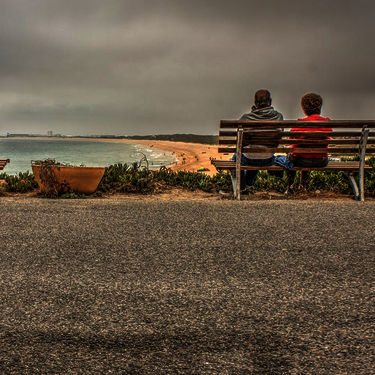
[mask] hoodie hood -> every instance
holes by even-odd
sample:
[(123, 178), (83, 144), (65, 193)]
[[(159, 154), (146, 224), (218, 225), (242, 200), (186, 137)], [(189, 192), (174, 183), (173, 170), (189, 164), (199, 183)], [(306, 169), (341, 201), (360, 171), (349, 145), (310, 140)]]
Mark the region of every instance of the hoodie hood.
[(275, 120), (273, 121), (279, 120), (283, 120), (283, 115), (274, 109), (272, 106), (263, 108), (256, 108), (254, 105), (251, 112), (243, 115), (240, 120)]

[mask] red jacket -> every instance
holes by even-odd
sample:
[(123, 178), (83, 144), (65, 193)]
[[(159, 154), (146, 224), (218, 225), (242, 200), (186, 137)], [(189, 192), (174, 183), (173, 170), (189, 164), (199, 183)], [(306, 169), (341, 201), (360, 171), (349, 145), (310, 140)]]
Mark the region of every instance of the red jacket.
[[(296, 132), (332, 132), (332, 128), (292, 128), (291, 131)], [(302, 153), (297, 153), (293, 152), (290, 154), (296, 157), (311, 158), (323, 158), (329, 155), (326, 153), (312, 154)], [(330, 121), (330, 119), (323, 117), (319, 115), (315, 114), (302, 119), (298, 119), (298, 121)], [(291, 148), (314, 147), (310, 145), (309, 146), (301, 144), (292, 144)], [(322, 138), (315, 138), (302, 136), (297, 139), (305, 139), (309, 140), (320, 139)], [(319, 148), (328, 148), (328, 144), (323, 146), (319, 146)], [(326, 138), (329, 139), (329, 137)]]

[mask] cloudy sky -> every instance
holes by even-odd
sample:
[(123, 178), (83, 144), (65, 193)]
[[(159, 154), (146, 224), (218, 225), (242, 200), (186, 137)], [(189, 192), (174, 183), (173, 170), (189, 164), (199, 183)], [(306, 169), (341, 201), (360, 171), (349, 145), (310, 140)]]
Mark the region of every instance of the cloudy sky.
[(336, 119), (375, 118), (375, 72), (374, 27), (375, 3), (371, 0), (269, 0), (265, 1), (239, 0), (0, 0), (0, 133), (39, 132), (50, 130), (67, 134), (130, 134), (183, 133), (216, 134), (220, 118), (236, 118), (249, 109), (255, 89), (267, 88), (272, 92), (274, 106), (288, 118), (302, 117), (298, 99), (306, 92), (317, 91), (325, 98), (324, 114)]

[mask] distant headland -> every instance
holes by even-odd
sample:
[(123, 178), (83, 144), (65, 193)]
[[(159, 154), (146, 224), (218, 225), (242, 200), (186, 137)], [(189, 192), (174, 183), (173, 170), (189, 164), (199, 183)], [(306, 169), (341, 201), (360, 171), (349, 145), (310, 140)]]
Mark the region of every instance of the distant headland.
[(1, 138), (22, 138), (26, 137), (33, 138), (79, 138), (108, 139), (125, 139), (137, 141), (138, 140), (163, 141), (206, 144), (218, 144), (218, 136), (214, 135), (185, 134), (169, 134), (147, 135), (132, 135), (134, 136), (104, 134), (100, 135), (65, 135), (58, 133), (52, 133), (52, 131), (48, 131), (47, 134), (38, 134), (16, 133), (7, 133), (6, 136), (2, 136)]

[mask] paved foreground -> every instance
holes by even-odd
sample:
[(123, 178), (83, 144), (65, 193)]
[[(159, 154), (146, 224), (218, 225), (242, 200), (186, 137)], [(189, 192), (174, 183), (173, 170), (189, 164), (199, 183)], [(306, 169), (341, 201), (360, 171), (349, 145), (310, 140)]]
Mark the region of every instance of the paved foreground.
[(374, 374), (374, 320), (374, 269), (375, 237), (373, 226), (375, 203), (284, 201), (235, 202), (231, 201), (196, 201), (76, 200), (49, 200), (2, 198), (0, 202), (0, 309), (0, 374), (331, 374)]

